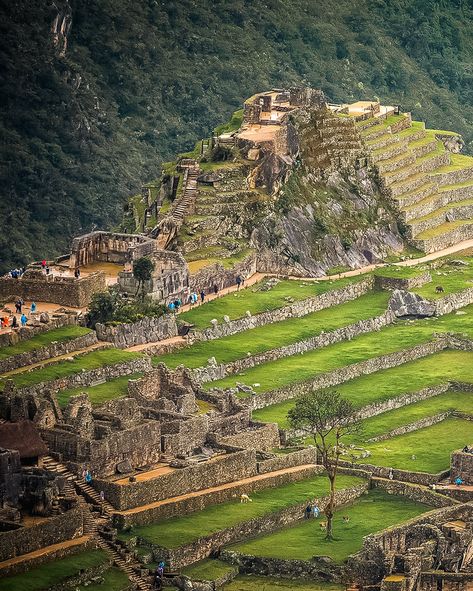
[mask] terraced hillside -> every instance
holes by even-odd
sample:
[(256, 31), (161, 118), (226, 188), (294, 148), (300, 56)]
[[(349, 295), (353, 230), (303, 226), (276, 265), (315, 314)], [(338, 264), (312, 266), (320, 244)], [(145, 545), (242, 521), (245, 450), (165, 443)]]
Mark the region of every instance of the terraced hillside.
[(379, 176), (387, 194), (397, 203), (401, 216), (407, 227), (408, 237), (416, 248), (427, 253), (436, 251), (473, 236), (473, 157), (450, 152), (448, 148), (458, 150), (462, 144), (461, 138), (455, 132), (426, 129), (422, 122), (412, 121), (409, 114), (391, 116), (386, 119), (372, 118), (356, 123), (366, 147), (379, 172)]

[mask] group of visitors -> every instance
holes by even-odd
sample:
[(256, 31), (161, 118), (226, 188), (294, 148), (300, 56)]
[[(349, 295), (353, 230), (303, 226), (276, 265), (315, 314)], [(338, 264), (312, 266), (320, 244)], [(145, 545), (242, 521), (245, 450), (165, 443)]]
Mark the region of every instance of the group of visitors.
[(182, 302), (180, 298), (176, 298), (178, 299), (174, 300), (168, 304), (168, 307), (171, 312), (178, 312), (182, 304)]
[(46, 260), (44, 258), (41, 262), (41, 266), (43, 271), (46, 275), (49, 275), (50, 274), (50, 270), (49, 265), (48, 265)]
[(23, 267), (21, 268), (16, 268), (9, 271), (9, 274), (11, 277), (16, 279), (21, 277), (24, 273), (26, 269)]
[[(23, 309), (25, 304), (24, 300), (20, 297), (15, 303), (16, 314), (4, 316), (0, 318), (0, 327), (3, 329), (18, 329), (21, 325), (21, 327), (25, 327), (28, 321), (28, 317), (25, 313)], [(32, 314), (36, 313), (37, 307), (36, 303), (33, 301), (30, 306), (30, 313)], [(19, 321), (16, 315), (20, 316)]]
[(314, 502), (309, 500), (306, 507), (304, 511), (304, 518), (307, 519), (313, 518), (315, 519), (319, 517), (320, 515), (320, 509), (315, 499), (314, 498)]

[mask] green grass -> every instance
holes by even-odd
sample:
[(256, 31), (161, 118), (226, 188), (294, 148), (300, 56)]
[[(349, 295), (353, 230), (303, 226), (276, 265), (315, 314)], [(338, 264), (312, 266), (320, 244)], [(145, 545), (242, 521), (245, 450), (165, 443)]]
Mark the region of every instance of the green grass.
[(332, 583), (292, 579), (288, 580), (269, 577), (249, 575), (240, 575), (231, 582), (223, 587), (224, 591), (271, 591), (275, 590), (280, 591), (341, 591), (346, 587)]
[(451, 154), (451, 163), (436, 170), (433, 174), (439, 174), (447, 172), (451, 172), (468, 168), (473, 167), (473, 157), (467, 155), (459, 154)]
[(193, 564), (182, 569), (181, 574), (189, 577), (193, 580), (202, 581), (213, 581), (225, 575), (235, 569), (228, 564), (216, 559), (207, 559)]
[(451, 451), (462, 447), (473, 439), (473, 422), (462, 419), (449, 418), (439, 423), (410, 433), (391, 438), (391, 439), (364, 445), (371, 453), (370, 457), (359, 462), (367, 462), (377, 465), (434, 474), (449, 468)]
[(456, 220), (458, 221), (447, 222), (433, 228), (424, 231), (416, 235), (415, 238), (419, 240), (428, 240), (434, 238), (452, 230), (456, 229), (464, 225), (473, 223), (472, 220)]
[(429, 270), (429, 266), (424, 266), (420, 267), (416, 266), (405, 267), (393, 265), (377, 269), (374, 272), (375, 276), (391, 278), (400, 279), (407, 279), (415, 277), (421, 275), (424, 271)]
[(355, 322), (382, 314), (386, 309), (390, 294), (383, 291), (377, 291), (362, 296), (355, 300), (319, 311), (300, 318), (294, 318), (260, 327), (217, 340), (200, 342), (174, 353), (156, 357), (156, 361), (162, 361), (170, 367), (177, 367), (180, 363), (192, 368), (205, 365), (210, 357), (215, 357), (218, 363), (226, 363), (245, 357), (249, 351), (253, 355), (271, 349), (283, 346), (318, 335), (323, 331), (328, 332)]
[(127, 393), (128, 380), (133, 379), (137, 379), (143, 376), (142, 372), (134, 374), (122, 376), (94, 386), (81, 386), (76, 388), (63, 390), (56, 393), (56, 397), (60, 406), (63, 407), (68, 403), (71, 397), (82, 392), (87, 392), (90, 400), (93, 405), (98, 405), (119, 397), (125, 396)]
[(65, 579), (76, 575), (82, 570), (96, 567), (109, 561), (107, 554), (101, 550), (89, 550), (58, 560), (44, 564), (25, 573), (0, 579), (0, 591), (42, 591), (60, 583)]
[(253, 315), (255, 314), (283, 307), (289, 303), (284, 298), (289, 297), (298, 301), (337, 289), (356, 282), (360, 278), (347, 278), (332, 281), (310, 282), (291, 280), (282, 280), (269, 291), (259, 291), (262, 282), (236, 292), (231, 293), (206, 303), (180, 315), (179, 319), (194, 324), (197, 329), (203, 329), (210, 326), (210, 321), (215, 318), (222, 321), (224, 315), (228, 315), (233, 320), (243, 317), (248, 309)]
[[(437, 319), (410, 321), (399, 321), (376, 332), (358, 336), (350, 341), (346, 341), (300, 355), (288, 357), (263, 364), (226, 378), (205, 384), (205, 388), (219, 387), (223, 388), (234, 387), (238, 381), (251, 385), (259, 382), (258, 392), (264, 392), (313, 378), (323, 373), (354, 363), (393, 352), (431, 340), (436, 332), (451, 332), (462, 333), (471, 337), (473, 333), (473, 304), (463, 309), (467, 315), (448, 314)], [(239, 396), (245, 397), (245, 392)]]
[[(167, 519), (148, 526), (133, 528), (132, 534), (122, 532), (119, 537), (126, 539), (131, 535), (136, 535), (150, 543), (169, 548), (176, 548), (218, 531), (258, 517), (276, 512), (299, 503), (303, 503), (309, 498), (323, 497), (328, 491), (328, 479), (322, 475), (274, 488), (271, 488), (251, 494), (252, 502), (247, 504), (242, 504), (238, 498), (221, 504), (209, 506), (201, 511), (178, 518)], [(340, 476), (338, 480), (339, 488), (346, 488), (359, 484), (362, 479), (346, 476)]]
[[(335, 514), (334, 521), (334, 540), (330, 541), (325, 540), (325, 533), (319, 527), (318, 520), (307, 520), (298, 525), (280, 530), (272, 534), (259, 537), (230, 547), (240, 553), (258, 556), (288, 559), (310, 560), (314, 556), (327, 555), (336, 562), (341, 563), (361, 548), (363, 537), (367, 535), (384, 529), (390, 526), (404, 522), (428, 510), (425, 505), (411, 501), (403, 497), (392, 496), (378, 490), (372, 490), (366, 495), (357, 500), (353, 505), (339, 509)], [(344, 523), (341, 518), (346, 515), (351, 519), (348, 523)]]
[(21, 341), (17, 344), (7, 347), (0, 348), (0, 360), (11, 356), (33, 351), (40, 348), (48, 346), (54, 341), (61, 342), (66, 342), (92, 332), (91, 330), (80, 326), (65, 326), (65, 327), (54, 329), (35, 336), (28, 340)]
[(236, 131), (240, 128), (243, 120), (243, 109), (235, 111), (232, 115), (231, 119), (227, 123), (217, 126), (214, 130), (214, 134), (218, 136), (219, 135)]
[(101, 367), (125, 362), (141, 357), (141, 354), (124, 351), (119, 349), (110, 348), (108, 349), (98, 350), (79, 356), (73, 358), (73, 361), (64, 361), (27, 372), (24, 372), (12, 375), (11, 378), (18, 388), (34, 385), (41, 382), (45, 382), (65, 377), (82, 371), (83, 370), (87, 371)]
[[(473, 353), (461, 351), (445, 351), (401, 365), (357, 378), (336, 386), (336, 390), (346, 398), (352, 401), (357, 409), (369, 404), (393, 398), (408, 392), (414, 392), (426, 387), (433, 386), (450, 381), (473, 382)], [(424, 416), (430, 416), (451, 409), (455, 409), (473, 413), (473, 395), (454, 393), (445, 394), (374, 417), (364, 422), (365, 430), (363, 435), (364, 439), (389, 431), (403, 424), (415, 421)], [(288, 428), (287, 413), (294, 405), (293, 399), (252, 412), (254, 419), (265, 422), (277, 422), (280, 428)]]
[(113, 567), (103, 573), (103, 582), (95, 584), (85, 585), (81, 585), (74, 588), (74, 591), (121, 591), (129, 588), (130, 582), (127, 575), (117, 568)]

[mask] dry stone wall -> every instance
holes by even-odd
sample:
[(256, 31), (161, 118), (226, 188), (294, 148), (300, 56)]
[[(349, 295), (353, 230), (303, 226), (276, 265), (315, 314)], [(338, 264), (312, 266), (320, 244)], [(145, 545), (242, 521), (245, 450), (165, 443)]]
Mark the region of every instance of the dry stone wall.
[(276, 424), (269, 423), (267, 424), (255, 424), (243, 431), (239, 433), (221, 438), (217, 438), (217, 443), (238, 447), (245, 449), (254, 449), (260, 451), (268, 451), (279, 447), (280, 441), (278, 428)]
[[(305, 501), (294, 506), (226, 528), (215, 533), (198, 539), (192, 543), (182, 546), (177, 549), (170, 549), (158, 548), (153, 552), (156, 559), (165, 558), (172, 569), (178, 569), (208, 557), (213, 553), (226, 545), (238, 542), (263, 533), (269, 533), (286, 526), (296, 523), (304, 518), (304, 510), (307, 502)], [(335, 496), (336, 505), (342, 505), (352, 502), (369, 489), (369, 482), (365, 482), (346, 489), (336, 491)], [(319, 499), (319, 505), (323, 506), (328, 500), (327, 496)]]
[(293, 398), (310, 391), (334, 386), (357, 377), (400, 365), (419, 358), (424, 357), (448, 348), (448, 341), (441, 338), (390, 354), (374, 358), (361, 362), (349, 365), (334, 371), (322, 374), (313, 379), (298, 383), (240, 400), (254, 410), (261, 408)]
[(216, 365), (212, 363), (203, 368), (193, 369), (193, 374), (200, 383), (216, 380), (245, 370), (255, 366), (289, 356), (300, 354), (346, 340), (350, 340), (361, 334), (376, 331), (393, 322), (396, 318), (394, 314), (388, 310), (380, 316), (355, 323), (330, 332), (321, 334), (306, 340), (297, 342), (290, 345), (267, 351), (259, 354), (246, 357), (227, 364)]
[(473, 224), (469, 223), (457, 227), (443, 234), (441, 234), (432, 238), (422, 240), (420, 239), (416, 239), (412, 240), (414, 245), (422, 250), (426, 253), (436, 252), (437, 251), (447, 247), (453, 243), (457, 243), (466, 240), (470, 239), (473, 234)]
[(220, 489), (216, 487), (204, 494), (198, 495), (193, 495), (184, 498), (174, 499), (140, 509), (136, 509), (132, 512), (113, 513), (113, 525), (121, 529), (131, 526), (148, 525), (162, 519), (180, 516), (202, 510), (208, 506), (222, 503), (236, 499), (243, 493), (249, 494), (269, 488), (276, 488), (294, 482), (309, 478), (322, 472), (322, 466), (312, 466), (292, 472), (276, 472), (263, 479), (249, 481), (239, 484), (235, 481), (235, 485)]
[(137, 345), (155, 342), (177, 336), (178, 333), (175, 315), (167, 314), (160, 317), (147, 317), (134, 323), (124, 323), (116, 326), (106, 325), (98, 323), (95, 327), (99, 340), (111, 342), (116, 347), (121, 348), (125, 348)]
[(95, 479), (94, 486), (99, 490), (104, 490), (107, 499), (113, 506), (122, 511), (166, 499), (231, 482), (256, 475), (256, 454), (254, 450), (244, 450), (218, 457), (187, 468), (175, 469), (154, 479), (121, 485), (108, 481)]
[(2, 373), (18, 368), (49, 359), (88, 347), (95, 344), (98, 341), (95, 332), (91, 332), (82, 336), (66, 341), (51, 343), (50, 345), (20, 354), (14, 355), (0, 360), (0, 373)]
[(254, 315), (249, 315), (239, 319), (223, 323), (201, 331), (194, 332), (188, 337), (191, 342), (217, 339), (244, 331), (291, 318), (302, 317), (308, 314), (358, 298), (372, 290), (375, 281), (372, 277), (368, 277), (343, 288), (333, 290), (317, 296), (296, 302), (278, 309)]
[(19, 389), (22, 395), (34, 394), (42, 395), (49, 391), (57, 391), (82, 386), (86, 387), (94, 384), (103, 382), (126, 375), (147, 371), (151, 369), (151, 359), (147, 357), (141, 357), (130, 361), (111, 365), (107, 365), (91, 370), (75, 374), (47, 382), (43, 382), (30, 386)]
[[(190, 276), (190, 290), (199, 293), (203, 290), (205, 293), (212, 292), (215, 284), (219, 290), (235, 285), (237, 275), (246, 278), (256, 273), (256, 254), (251, 254), (242, 261), (236, 264), (232, 268), (227, 269), (219, 262), (203, 268)], [(208, 246), (208, 238), (203, 246)]]
[(461, 291), (450, 294), (435, 301), (435, 314), (439, 316), (450, 313), (461, 308), (465, 307), (473, 302), (473, 287)]
[(414, 501), (426, 504), (437, 508), (454, 506), (459, 504), (455, 500), (421, 485), (374, 477), (371, 480), (371, 486), (382, 490), (392, 495), (402, 496)]
[[(317, 464), (317, 457), (315, 447), (306, 447), (291, 453), (279, 454), (275, 454), (275, 457), (258, 461), (257, 466), (257, 470), (259, 474), (264, 474), (270, 472), (291, 468), (297, 466), (308, 464)], [(321, 466), (317, 467), (322, 470)]]
[(9, 277), (0, 277), (0, 300), (7, 300), (20, 296), (25, 300), (33, 300), (43, 302), (50, 302), (65, 306), (82, 308), (88, 305), (94, 293), (106, 291), (106, 277), (104, 272), (100, 271), (80, 278), (45, 275), (39, 270), (33, 273), (28, 271), (20, 278), (16, 279)]
[(393, 480), (427, 486), (438, 482), (448, 476), (449, 472), (448, 470), (435, 474), (403, 470), (387, 467), (374, 465), (366, 463), (355, 463), (343, 460), (339, 462), (341, 466), (347, 468), (358, 468), (375, 476), (385, 479), (389, 479), (389, 476), (392, 471)]
[(7, 347), (32, 338), (37, 335), (61, 327), (79, 324), (80, 317), (75, 313), (63, 314), (57, 316), (53, 315), (49, 322), (35, 324), (25, 327), (21, 327), (14, 331), (7, 333), (0, 334), (0, 347)]
[(35, 551), (46, 546), (50, 545), (81, 536), (83, 533), (83, 519), (81, 507), (77, 505), (63, 514), (51, 517), (47, 521), (36, 524), (29, 527), (24, 527), (0, 533), (0, 562), (24, 554)]
[(432, 281), (432, 278), (429, 272), (425, 272), (410, 278), (394, 278), (380, 275), (375, 277), (375, 286), (380, 289), (393, 291), (398, 289), (403, 290), (414, 289)]

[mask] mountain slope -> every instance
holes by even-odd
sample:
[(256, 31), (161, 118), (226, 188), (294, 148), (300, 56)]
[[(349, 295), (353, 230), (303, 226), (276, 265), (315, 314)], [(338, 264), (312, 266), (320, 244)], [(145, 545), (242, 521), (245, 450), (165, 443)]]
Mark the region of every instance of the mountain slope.
[(111, 227), (120, 220), (124, 198), (144, 181), (158, 176), (160, 162), (187, 148), (230, 114), (244, 98), (267, 87), (302, 83), (322, 88), (332, 101), (379, 97), (385, 104), (400, 104), (433, 128), (452, 128), (464, 135), (467, 145), (473, 140), (473, 38), (473, 6), (471, 0), (327, 0), (308, 3), (301, 0), (268, 0), (261, 2), (238, 0), (161, 1), (99, 0), (91, 4), (83, 0), (30, 3), (25, 0), (3, 1), (0, 35), (2, 101), (0, 106), (1, 146), (1, 205), (0, 270), (66, 250), (69, 237), (97, 226)]

